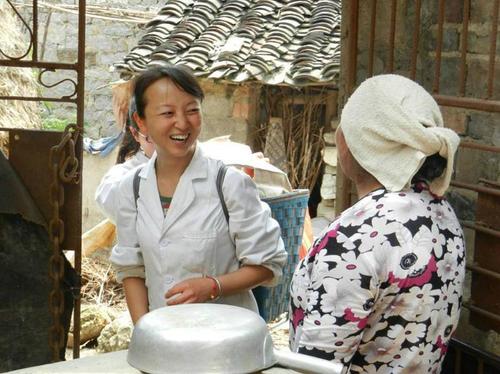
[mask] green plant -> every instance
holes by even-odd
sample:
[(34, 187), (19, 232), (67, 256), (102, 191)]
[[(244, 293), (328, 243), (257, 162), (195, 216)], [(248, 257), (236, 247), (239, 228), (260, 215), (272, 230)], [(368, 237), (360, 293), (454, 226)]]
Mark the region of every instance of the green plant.
[(65, 127), (70, 123), (75, 123), (75, 120), (67, 119), (62, 119), (54, 117), (47, 117), (42, 120), (42, 127), (44, 130), (57, 131), (64, 131)]

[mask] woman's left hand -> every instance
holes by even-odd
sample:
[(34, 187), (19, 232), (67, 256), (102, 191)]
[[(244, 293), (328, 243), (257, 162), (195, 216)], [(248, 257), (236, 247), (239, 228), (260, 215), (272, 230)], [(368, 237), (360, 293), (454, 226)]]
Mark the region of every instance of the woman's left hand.
[(165, 295), (167, 301), (166, 305), (174, 305), (192, 303), (200, 303), (209, 300), (212, 292), (212, 286), (213, 280), (209, 278), (191, 278), (178, 283), (171, 288)]

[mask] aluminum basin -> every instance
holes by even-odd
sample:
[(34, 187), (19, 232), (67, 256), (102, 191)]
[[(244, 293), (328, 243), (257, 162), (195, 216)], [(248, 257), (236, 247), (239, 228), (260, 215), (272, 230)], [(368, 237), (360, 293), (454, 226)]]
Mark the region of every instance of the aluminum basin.
[(129, 348), (127, 360), (130, 365), (146, 373), (248, 373), (257, 372), (274, 365), (277, 361), (273, 352), (273, 344), (265, 322), (259, 315), (246, 309), (234, 306), (206, 303), (208, 304), (189, 304), (165, 307), (153, 311), (143, 316), (135, 326)]

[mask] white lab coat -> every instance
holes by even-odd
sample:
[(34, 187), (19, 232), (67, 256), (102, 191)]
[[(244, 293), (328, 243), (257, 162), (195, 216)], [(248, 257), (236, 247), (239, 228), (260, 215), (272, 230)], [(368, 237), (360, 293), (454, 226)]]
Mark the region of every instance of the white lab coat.
[(111, 221), (116, 222), (117, 211), (118, 207), (118, 187), (121, 181), (128, 171), (134, 169), (138, 166), (144, 164), (149, 160), (145, 154), (141, 151), (140, 151), (123, 163), (117, 164), (110, 168), (106, 174), (103, 177), (95, 193), (95, 199), (97, 203), (106, 215)]
[[(263, 265), (274, 273), (272, 284), (279, 282), (287, 257), (278, 223), (271, 217), (270, 208), (259, 200), (257, 187), (248, 176), (232, 167), (228, 169), (223, 186), (223, 191), (230, 218), (228, 227), (216, 188), (216, 177), (221, 162), (205, 156), (198, 145), (194, 156), (178, 182), (169, 210), (164, 218), (160, 202), (155, 170), (156, 154), (139, 173), (141, 180), (136, 209), (133, 193), (133, 170), (125, 176), (119, 187), (119, 209), (117, 217), (118, 239), (109, 259), (117, 266), (145, 266), (145, 281), (148, 291), (149, 309), (153, 310), (166, 305), (164, 294), (175, 284), (186, 279), (205, 275), (219, 276), (236, 270), (242, 265)], [(244, 307), (258, 312), (256, 302), (250, 290), (238, 294), (220, 298), (217, 302)]]

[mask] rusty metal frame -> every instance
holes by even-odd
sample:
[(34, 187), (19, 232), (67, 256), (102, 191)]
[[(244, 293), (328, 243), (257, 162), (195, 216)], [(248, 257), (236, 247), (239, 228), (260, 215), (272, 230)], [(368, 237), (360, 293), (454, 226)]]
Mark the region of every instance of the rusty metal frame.
[[(32, 7), (32, 25), (27, 23), (11, 0), (6, 0), (29, 34), (30, 38), (25, 53), (19, 56), (10, 56), (0, 49), (0, 66), (39, 69), (38, 81), (44, 88), (52, 88), (66, 82), (73, 84), (73, 90), (70, 94), (59, 97), (43, 96), (25, 97), (4, 95), (0, 96), (0, 100), (43, 101), (72, 103), (76, 105), (76, 126), (72, 125), (80, 135), (83, 135), (84, 117), (84, 88), (85, 66), (85, 26), (86, 0), (78, 0), (78, 46), (77, 61), (73, 63), (66, 63), (42, 61), (39, 57), (38, 50), (38, 0), (33, 0)], [(78, 297), (75, 298), (73, 319), (74, 323), (74, 334), (73, 357), (78, 359), (80, 352), (80, 292), (78, 288)], [(76, 81), (70, 78), (64, 79), (52, 84), (43, 82), (44, 73), (60, 71), (76, 72)], [(75, 155), (79, 162), (77, 173), (80, 177), (78, 191), (79, 200), (77, 204), (78, 208), (76, 214), (81, 214), (81, 194), (82, 142), (82, 136), (76, 136), (79, 141), (75, 148), (77, 153)], [(64, 248), (75, 252), (74, 267), (79, 277), (81, 272), (81, 241), (73, 248)], [(18, 131), (21, 129), (12, 129), (0, 127), (0, 131)], [(79, 232), (81, 238), (81, 227), (73, 229)], [(49, 186), (42, 186), (42, 188), (49, 188)]]
[[(443, 42), (443, 28), (445, 21), (445, 0), (435, 2), (437, 9), (437, 38), (435, 50), (434, 71), (432, 82), (432, 94), (439, 105), (495, 113), (500, 113), (500, 100), (493, 98), (493, 94), (495, 82), (495, 69), (498, 65), (496, 49), (500, 4), (500, 0), (492, 2), (492, 23), (490, 39), (487, 80), (483, 97), (466, 97), (467, 69), (467, 39), (469, 28), (471, 0), (463, 0), (463, 15), (461, 28), (459, 76), (457, 82), (457, 95), (445, 95), (440, 93), (441, 61)], [(357, 85), (358, 57), (358, 49), (360, 6), (359, 0), (343, 2), (343, 22), (348, 23), (342, 27), (345, 37), (346, 53), (341, 62), (345, 65), (345, 81), (343, 87), (345, 93), (344, 104), (346, 98), (352, 93)], [(369, 77), (373, 75), (373, 63), (375, 56), (375, 40), (377, 16), (377, 0), (372, 0), (363, 4), (370, 13), (363, 13), (369, 23), (367, 28), (368, 50), (366, 65)], [(421, 14), (422, 0), (416, 0), (412, 3), (415, 8), (414, 26), (408, 70), (410, 79), (415, 79), (416, 75), (421, 35)], [(398, 0), (390, 0), (390, 20), (387, 43), (389, 47), (386, 72), (391, 74), (394, 70), (395, 42), (397, 24), (396, 20)], [(339, 168), (337, 172), (337, 185), (336, 216), (351, 205), (352, 185)], [(452, 181), (452, 186), (495, 196), (500, 196), (499, 186), (488, 187), (480, 184), (465, 183), (457, 181)], [(491, 227), (486, 226), (480, 222), (468, 222), (461, 222), (464, 227), (489, 235), (496, 238), (500, 238), (500, 231)], [(473, 149), (483, 152), (500, 153), (500, 147), (469, 141), (462, 141), (459, 147)], [(496, 280), (500, 280), (500, 273), (482, 267), (475, 263), (467, 264), (468, 271), (486, 276)], [(464, 306), (474, 312), (500, 322), (500, 315), (482, 309), (471, 302)]]

